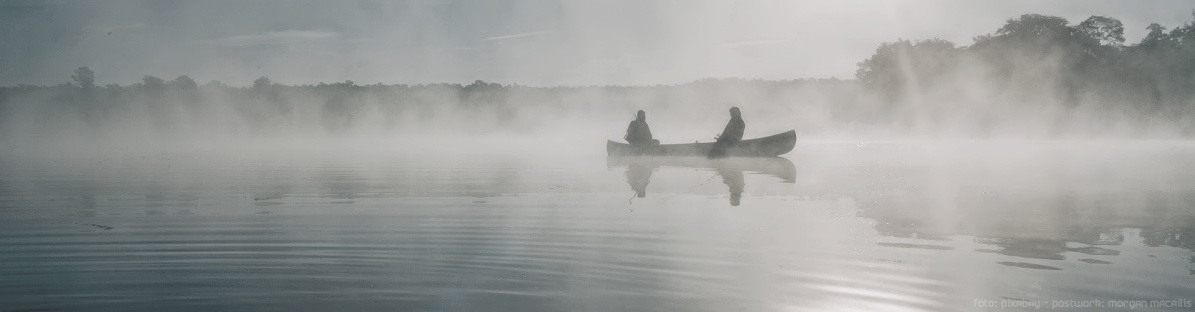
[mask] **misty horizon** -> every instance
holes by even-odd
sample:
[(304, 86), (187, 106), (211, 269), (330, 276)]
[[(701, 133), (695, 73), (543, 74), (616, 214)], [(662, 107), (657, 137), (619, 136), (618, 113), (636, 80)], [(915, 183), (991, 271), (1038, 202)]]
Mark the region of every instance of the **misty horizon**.
[[(610, 2), (602, 4), (566, 3), (539, 5), (526, 1), (507, 1), (482, 4), (450, 2), (355, 2), (332, 5), (264, 1), (242, 6), (223, 2), (141, 4), (132, 0), (98, 4), (67, 2), (8, 1), (3, 4), (0, 39), (23, 44), (0, 49), (0, 85), (48, 85), (62, 82), (63, 74), (85, 65), (99, 74), (98, 84), (133, 84), (145, 75), (171, 78), (187, 74), (203, 83), (215, 80), (240, 87), (263, 75), (288, 86), (352, 80), (360, 84), (406, 84), (491, 82), (537, 86), (641, 85), (673, 85), (708, 78), (784, 80), (811, 78), (853, 79), (856, 63), (866, 58), (881, 43), (904, 39), (921, 40), (936, 38), (964, 44), (1018, 15), (1036, 13), (1077, 21), (1095, 15), (1122, 19), (1127, 41), (1136, 42), (1148, 35), (1147, 25), (1154, 22), (1172, 28), (1188, 21), (1195, 4), (1182, 1), (1159, 1), (1150, 6), (1137, 6), (1117, 1), (1040, 2), (1030, 1), (958, 3), (893, 1), (876, 3), (806, 2), (772, 6), (748, 3), (732, 6), (715, 2), (655, 3), (641, 4)], [(281, 11), (277, 18), (259, 14), (271, 10)]]
[(992, 311), (996, 310), (1167, 311), (1195, 308), (1195, 99), (1195, 1), (1059, 0), (560, 1), (368, 0), (332, 1), (0, 0), (0, 222), (0, 311)]
[[(1136, 42), (1127, 40), (1125, 24), (1115, 17), (1091, 16), (1079, 21), (1034, 13), (1011, 17), (993, 31), (976, 35), (968, 46), (936, 38), (917, 40), (898, 39), (879, 44), (870, 56), (856, 62), (855, 79), (703, 79), (675, 85), (528, 86), (475, 80), (471, 83), (359, 84), (352, 80), (329, 83), (287, 85), (261, 75), (248, 86), (230, 86), (219, 81), (199, 82), (187, 74), (169, 80), (146, 74), (134, 85), (102, 84), (104, 74), (84, 65), (71, 72), (71, 83), (43, 86), (0, 87), (0, 139), (51, 142), (78, 134), (103, 140), (155, 136), (174, 139), (207, 135), (290, 136), (319, 135), (356, 136), (504, 133), (520, 136), (549, 129), (579, 137), (617, 136), (614, 126), (630, 112), (646, 109), (669, 140), (686, 142), (710, 137), (725, 108), (742, 107), (755, 135), (768, 135), (792, 129), (809, 138), (871, 137), (1004, 138), (1186, 138), (1195, 134), (1195, 106), (1190, 101), (1195, 85), (1188, 74), (1195, 71), (1195, 9), (1187, 21), (1172, 27), (1152, 23), (1148, 34)], [(496, 41), (540, 34), (526, 33), (488, 38)], [(269, 40), (245, 37), (237, 41)]]

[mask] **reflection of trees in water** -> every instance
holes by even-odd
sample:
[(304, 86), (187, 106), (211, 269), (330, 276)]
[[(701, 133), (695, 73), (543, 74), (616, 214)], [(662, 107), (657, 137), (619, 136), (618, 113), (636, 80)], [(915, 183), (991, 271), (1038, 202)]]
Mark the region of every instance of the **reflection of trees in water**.
[(1065, 251), (1065, 242), (1051, 240), (1037, 239), (977, 239), (977, 243), (995, 246), (998, 249), (978, 249), (975, 251), (1001, 254), (1009, 256), (1035, 259), (1058, 260), (1063, 260), (1067, 258), (1060, 254)]
[(1185, 227), (1181, 228), (1154, 228), (1142, 229), (1141, 236), (1145, 245), (1153, 247), (1164, 246), (1174, 247), (1186, 249), (1191, 251), (1195, 251), (1195, 227)]
[(943, 235), (927, 233), (921, 231), (916, 221), (908, 220), (885, 220), (880, 222), (876, 222), (873, 228), (882, 236), (928, 240), (945, 241), (950, 239)]
[(1121, 245), (1124, 241), (1123, 229), (1114, 227), (1080, 227), (1078, 228), (1071, 228), (1067, 233), (1067, 241), (1083, 243), (1093, 245)]
[[(1075, 253), (1093, 256), (1119, 256), (1122, 251), (1098, 246), (1068, 247), (1069, 242), (1091, 245), (1118, 246), (1125, 243), (1125, 228), (1113, 227), (1101, 227), (1099, 228), (1074, 228), (1063, 232), (1061, 238), (976, 238), (974, 242), (991, 247), (975, 249), (976, 252), (1001, 254), (1007, 256), (1023, 258), (1049, 260), (1068, 260), (1066, 253)], [(1195, 252), (1195, 228), (1189, 227), (1180, 228), (1142, 228), (1140, 234), (1143, 244), (1151, 247), (1166, 246), (1180, 248)], [(907, 220), (889, 221), (879, 220), (875, 227), (877, 233), (884, 236), (928, 240), (949, 240), (948, 236), (919, 233), (916, 222)], [(1074, 260), (1094, 264), (1109, 264), (1113, 262), (1096, 259), (1081, 258)], [(880, 244), (881, 246), (896, 247), (909, 244)], [(1187, 258), (1188, 262), (1195, 264), (1195, 254)], [(1195, 269), (1190, 269), (1189, 273), (1195, 276)]]
[[(1182, 205), (1191, 198), (1188, 192), (1149, 190), (1129, 190), (1113, 193), (1096, 193), (1081, 186), (1049, 190), (1023, 189), (1018, 186), (995, 188), (981, 192), (969, 192), (954, 185), (935, 187), (936, 181), (922, 178), (927, 175), (914, 173), (910, 174), (877, 177), (854, 175), (842, 177), (843, 182), (828, 183), (838, 185), (855, 185), (857, 189), (847, 189), (847, 195), (858, 202), (858, 216), (876, 221), (873, 227), (880, 236), (933, 240), (960, 235), (976, 236), (979, 243), (993, 246), (978, 251), (1028, 258), (1062, 260), (1066, 252), (1094, 255), (1117, 255), (1117, 251), (1098, 246), (1118, 246), (1126, 243), (1126, 229), (1140, 229), (1141, 243), (1148, 246), (1170, 246), (1195, 251), (1195, 228)], [(1066, 243), (1082, 243), (1091, 247), (1066, 247)], [(1064, 180), (1058, 184), (1073, 183), (1092, 183), (1088, 181)], [(888, 169), (896, 172), (905, 168)], [(958, 184), (968, 184), (966, 179)]]
[(1035, 259), (1058, 260), (1063, 260), (1067, 258), (1061, 253), (1072, 252), (1098, 256), (1112, 256), (1119, 255), (1120, 251), (1104, 248), (1091, 246), (1087, 247), (1066, 247), (1066, 241), (1044, 239), (1022, 238), (1010, 238), (988, 239), (977, 239), (978, 243), (997, 247), (999, 249), (978, 249), (977, 252), (985, 252), (1001, 254), (1009, 256)]
[[(1141, 241), (1147, 246), (1155, 247), (1160, 246), (1170, 246), (1195, 252), (1195, 227), (1180, 227), (1176, 228), (1142, 228), (1141, 233)], [(1188, 265), (1187, 269), (1189, 275), (1195, 275), (1195, 265)], [(1186, 257), (1188, 263), (1195, 264), (1195, 255)]]
[[(1115, 246), (1140, 243), (1149, 246), (1170, 246), (1195, 251), (1195, 227), (1187, 220), (1165, 216), (1184, 215), (1179, 209), (1186, 196), (1180, 193), (1146, 191), (1095, 195), (1080, 189), (1069, 189), (1040, 191), (967, 193), (920, 186), (932, 185), (932, 181), (917, 181), (915, 175), (904, 180), (888, 181), (877, 179), (865, 183), (869, 188), (852, 192), (853, 197), (860, 202), (858, 216), (875, 220), (874, 230), (882, 236), (927, 240), (946, 239), (958, 235), (972, 235), (981, 246), (974, 251), (1020, 258), (1061, 261), (1078, 261), (1090, 264), (1110, 264), (1125, 251)], [(1133, 240), (1130, 229), (1140, 229), (1140, 241)], [(1141, 194), (1141, 202), (1130, 196)], [(856, 178), (867, 182), (864, 176)]]

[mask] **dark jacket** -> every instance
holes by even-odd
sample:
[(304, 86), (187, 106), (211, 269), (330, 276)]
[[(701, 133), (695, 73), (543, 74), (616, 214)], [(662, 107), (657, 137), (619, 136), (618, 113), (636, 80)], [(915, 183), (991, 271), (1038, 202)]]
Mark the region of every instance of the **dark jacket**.
[(636, 144), (651, 142), (653, 138), (648, 125), (645, 121), (633, 120), (629, 125), (624, 139), (629, 143)]
[(741, 141), (745, 130), (745, 123), (742, 118), (736, 118), (732, 117), (718, 138), (717, 142), (723, 144), (732, 145)]

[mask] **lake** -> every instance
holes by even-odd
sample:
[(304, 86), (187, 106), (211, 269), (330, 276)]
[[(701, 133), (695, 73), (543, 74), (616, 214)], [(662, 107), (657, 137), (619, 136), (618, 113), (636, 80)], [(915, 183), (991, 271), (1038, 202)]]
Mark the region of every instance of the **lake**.
[(631, 158), (609, 159), (597, 147), (548, 153), (531, 150), (479, 153), (261, 148), (246, 152), (220, 151), (18, 154), (0, 157), (0, 311), (101, 311), (124, 310), (214, 311), (260, 310), (533, 311), (962, 311), (1069, 309), (1076, 311), (1189, 311), (1195, 288), (1195, 143), (1172, 141), (1054, 142), (1036, 141), (869, 142), (799, 141), (795, 150), (781, 158), (724, 160)]

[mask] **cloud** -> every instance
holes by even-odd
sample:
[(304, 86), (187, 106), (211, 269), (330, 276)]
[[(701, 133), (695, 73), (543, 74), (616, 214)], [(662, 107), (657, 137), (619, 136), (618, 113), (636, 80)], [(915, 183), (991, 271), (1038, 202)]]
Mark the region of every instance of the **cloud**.
[(483, 41), (487, 41), (502, 40), (519, 38), (526, 37), (542, 35), (552, 33), (547, 31), (535, 31), (537, 32), (532, 32), (517, 34), (496, 36), (484, 38)]
[(254, 34), (233, 36), (208, 40), (204, 42), (215, 45), (230, 46), (278, 45), (293, 44), (336, 38), (340, 36), (338, 33), (325, 31), (309, 31), (288, 30), (284, 31), (273, 31)]

